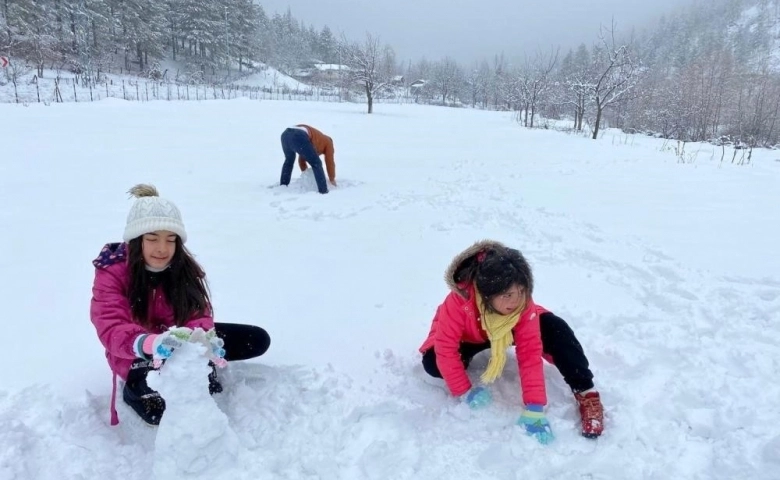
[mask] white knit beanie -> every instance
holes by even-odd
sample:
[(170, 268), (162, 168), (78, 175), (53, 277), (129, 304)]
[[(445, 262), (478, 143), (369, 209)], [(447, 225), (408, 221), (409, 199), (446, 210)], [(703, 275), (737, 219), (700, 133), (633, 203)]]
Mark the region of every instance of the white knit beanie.
[(187, 236), (180, 211), (174, 203), (160, 197), (157, 190), (153, 185), (139, 184), (129, 190), (130, 195), (137, 198), (129, 212), (123, 238), (127, 242), (144, 234), (160, 230), (166, 230), (176, 233), (181, 239), (182, 243), (186, 242)]

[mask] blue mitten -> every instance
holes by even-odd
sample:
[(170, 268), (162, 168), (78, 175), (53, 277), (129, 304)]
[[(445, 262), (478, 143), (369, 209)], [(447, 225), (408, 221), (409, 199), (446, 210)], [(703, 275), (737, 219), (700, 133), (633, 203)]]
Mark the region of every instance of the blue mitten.
[(488, 405), (492, 402), (492, 396), (489, 390), (488, 390), (480, 386), (471, 389), (469, 392), (462, 397), (472, 410), (480, 409)]
[(529, 404), (516, 423), (525, 427), (527, 434), (535, 437), (539, 443), (546, 445), (553, 441), (555, 437), (552, 432), (551, 427), (544, 413), (544, 409), (542, 405)]

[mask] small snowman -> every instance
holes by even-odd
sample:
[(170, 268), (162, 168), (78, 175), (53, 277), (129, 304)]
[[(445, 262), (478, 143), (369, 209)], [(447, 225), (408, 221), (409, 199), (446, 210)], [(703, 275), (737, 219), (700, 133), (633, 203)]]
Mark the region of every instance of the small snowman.
[[(192, 478), (215, 479), (232, 473), (234, 479), (238, 456), (242, 456), (244, 450), (237, 435), (230, 426), (227, 416), (221, 411), (210, 394), (208, 376), (211, 371), (209, 360), (213, 356), (208, 338), (214, 338), (213, 331), (208, 333), (199, 328), (192, 331), (188, 339), (174, 349), (159, 370), (150, 372), (147, 379), (149, 386), (158, 391), (165, 400), (166, 408), (157, 430), (153, 472), (157, 479), (185, 479)], [(224, 358), (215, 358), (217, 366), (224, 366)], [(176, 336), (181, 340), (182, 336), (179, 331)]]

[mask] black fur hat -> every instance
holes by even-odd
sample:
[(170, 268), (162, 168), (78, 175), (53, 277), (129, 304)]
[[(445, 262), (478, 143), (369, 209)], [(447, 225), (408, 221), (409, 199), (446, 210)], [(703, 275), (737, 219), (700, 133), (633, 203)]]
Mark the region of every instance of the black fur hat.
[(474, 281), (481, 295), (485, 298), (489, 298), (504, 291), (514, 283), (524, 286), (528, 294), (533, 294), (533, 276), (530, 266), (519, 250), (510, 248), (498, 242), (489, 240), (483, 240), (476, 243), (459, 254), (452, 261), (445, 274), (445, 279), (452, 290), (465, 297), (467, 292), (459, 286), (466, 282)]
[(475, 274), (476, 287), (484, 298), (490, 298), (505, 291), (513, 284), (518, 284), (530, 291), (532, 281), (530, 269), (518, 250), (509, 248), (495, 248), (486, 251), (482, 260), (478, 264)]

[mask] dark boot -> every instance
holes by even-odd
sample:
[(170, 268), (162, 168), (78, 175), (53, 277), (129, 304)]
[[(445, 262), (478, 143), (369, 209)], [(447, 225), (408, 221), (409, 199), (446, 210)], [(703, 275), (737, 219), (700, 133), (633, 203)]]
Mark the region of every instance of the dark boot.
[(220, 393), (224, 390), (217, 378), (217, 373), (215, 365), (211, 362), (208, 362), (212, 369), (212, 372), (208, 375), (209, 385), (209, 392), (212, 396), (216, 393)]
[(165, 402), (158, 392), (154, 391), (147, 385), (146, 376), (151, 367), (150, 362), (139, 359), (133, 362), (133, 363), (123, 390), (123, 399), (148, 425), (155, 426), (159, 425), (163, 413), (165, 409)]
[[(123, 400), (149, 425), (158, 426), (165, 409), (165, 402), (159, 393), (151, 389), (146, 382), (146, 374), (152, 369), (150, 362), (139, 359), (133, 363), (123, 390)], [(210, 362), (212, 370), (208, 377), (210, 394), (220, 393), (224, 390), (217, 378), (216, 366)]]

